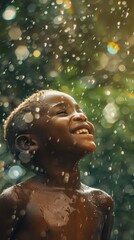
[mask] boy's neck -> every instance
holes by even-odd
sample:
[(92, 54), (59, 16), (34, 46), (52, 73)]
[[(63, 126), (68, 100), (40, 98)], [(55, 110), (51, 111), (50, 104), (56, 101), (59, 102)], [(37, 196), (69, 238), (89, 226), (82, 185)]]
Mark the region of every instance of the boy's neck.
[(75, 167), (76, 168), (72, 170), (63, 168), (58, 168), (53, 171), (54, 170), (47, 172), (46, 171), (46, 176), (47, 176), (46, 180), (46, 184), (49, 186), (62, 187), (66, 188), (79, 189), (80, 185), (80, 175), (78, 167), (77, 168)]
[(46, 163), (44, 169), (45, 169), (43, 174), (42, 175), (42, 179), (46, 184), (47, 186), (64, 188), (77, 189), (81, 188), (80, 187), (80, 173), (78, 165), (78, 162), (70, 161), (70, 159), (69, 158), (69, 162), (65, 156), (64, 161), (60, 161), (56, 159), (50, 159), (50, 157), (48, 162), (45, 158), (44, 162)]

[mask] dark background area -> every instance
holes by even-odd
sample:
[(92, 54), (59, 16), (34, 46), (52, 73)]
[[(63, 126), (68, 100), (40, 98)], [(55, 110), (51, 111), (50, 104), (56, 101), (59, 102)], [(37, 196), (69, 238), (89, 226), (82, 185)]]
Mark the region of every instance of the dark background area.
[(86, 157), (81, 161), (80, 166), (82, 181), (91, 186), (100, 188), (113, 196), (115, 205), (115, 217), (111, 240), (134, 240), (133, 204), (134, 190), (133, 186), (134, 166), (133, 162), (134, 158), (134, 123), (133, 119), (134, 113), (134, 58), (134, 29), (133, 25), (134, 19), (134, 2), (131, 0), (121, 1), (111, 0), (107, 1), (101, 0), (85, 0), (79, 1), (57, 0), (53, 1), (47, 0), (30, 0), (26, 1), (12, 0), (12, 1), (0, 1), (0, 110), (0, 187), (1, 191), (6, 188), (30, 177), (32, 173), (23, 168), (19, 163), (14, 161), (8, 150), (7, 146), (3, 138), (3, 125), (4, 121), (11, 111), (23, 100), (28, 96), (38, 90), (51, 88), (63, 91), (73, 96), (78, 102), (87, 114), (90, 121), (95, 125), (96, 131), (96, 139), (97, 149), (95, 153)]

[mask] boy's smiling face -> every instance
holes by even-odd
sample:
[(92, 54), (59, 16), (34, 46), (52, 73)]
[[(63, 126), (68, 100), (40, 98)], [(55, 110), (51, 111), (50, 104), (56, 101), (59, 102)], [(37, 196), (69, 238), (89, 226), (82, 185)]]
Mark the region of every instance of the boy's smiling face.
[(64, 93), (56, 91), (51, 92), (41, 96), (40, 101), (40, 117), (37, 121), (37, 127), (35, 131), (37, 135), (40, 140), (40, 149), (46, 151), (54, 152), (58, 154), (59, 153), (64, 153), (66, 156), (66, 153), (71, 153), (83, 155), (91, 152), (95, 151), (96, 147), (94, 140), (94, 128), (92, 124), (87, 120), (87, 118), (78, 105), (74, 99), (70, 96)]

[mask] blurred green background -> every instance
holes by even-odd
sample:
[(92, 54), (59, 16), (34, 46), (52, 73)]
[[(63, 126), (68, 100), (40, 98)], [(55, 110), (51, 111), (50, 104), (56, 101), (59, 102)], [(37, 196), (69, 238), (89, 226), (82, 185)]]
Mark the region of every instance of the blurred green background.
[(0, 191), (12, 185), (30, 177), (32, 173), (23, 168), (20, 164), (15, 162), (13, 158), (10, 154), (3, 138), (3, 125), (4, 121), (10, 112), (26, 97), (38, 90), (51, 88), (67, 92), (75, 98), (87, 114), (90, 121), (95, 125), (96, 131), (96, 139), (97, 149), (95, 153), (86, 157), (81, 161), (80, 166), (82, 181), (90, 186), (100, 188), (113, 196), (115, 205), (114, 213), (115, 215), (114, 225), (111, 238), (113, 240), (134, 240), (134, 223), (133, 219), (134, 213), (134, 190), (133, 186), (134, 166), (133, 162), (134, 158), (134, 123), (133, 119), (134, 113), (134, 72), (133, 67), (134, 61), (133, 57), (134, 53), (134, 2), (131, 0), (122, 1), (111, 0), (107, 1), (103, 0), (53, 0), (29, 0), (21, 1), (17, 0), (7, 1), (1, 0), (0, 5), (0, 98)]

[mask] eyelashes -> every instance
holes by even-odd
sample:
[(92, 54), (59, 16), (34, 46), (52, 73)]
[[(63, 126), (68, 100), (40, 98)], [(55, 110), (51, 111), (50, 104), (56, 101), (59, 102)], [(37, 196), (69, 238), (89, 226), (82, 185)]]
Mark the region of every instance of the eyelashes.
[(65, 110), (60, 110), (56, 112), (56, 115), (65, 114), (67, 114), (67, 111)]
[[(56, 115), (61, 115), (59, 114), (63, 115), (61, 114), (67, 115), (68, 114), (67, 110), (60, 110), (56, 112)], [(82, 110), (80, 108), (79, 110), (78, 108), (77, 113), (83, 113), (84, 114)]]

